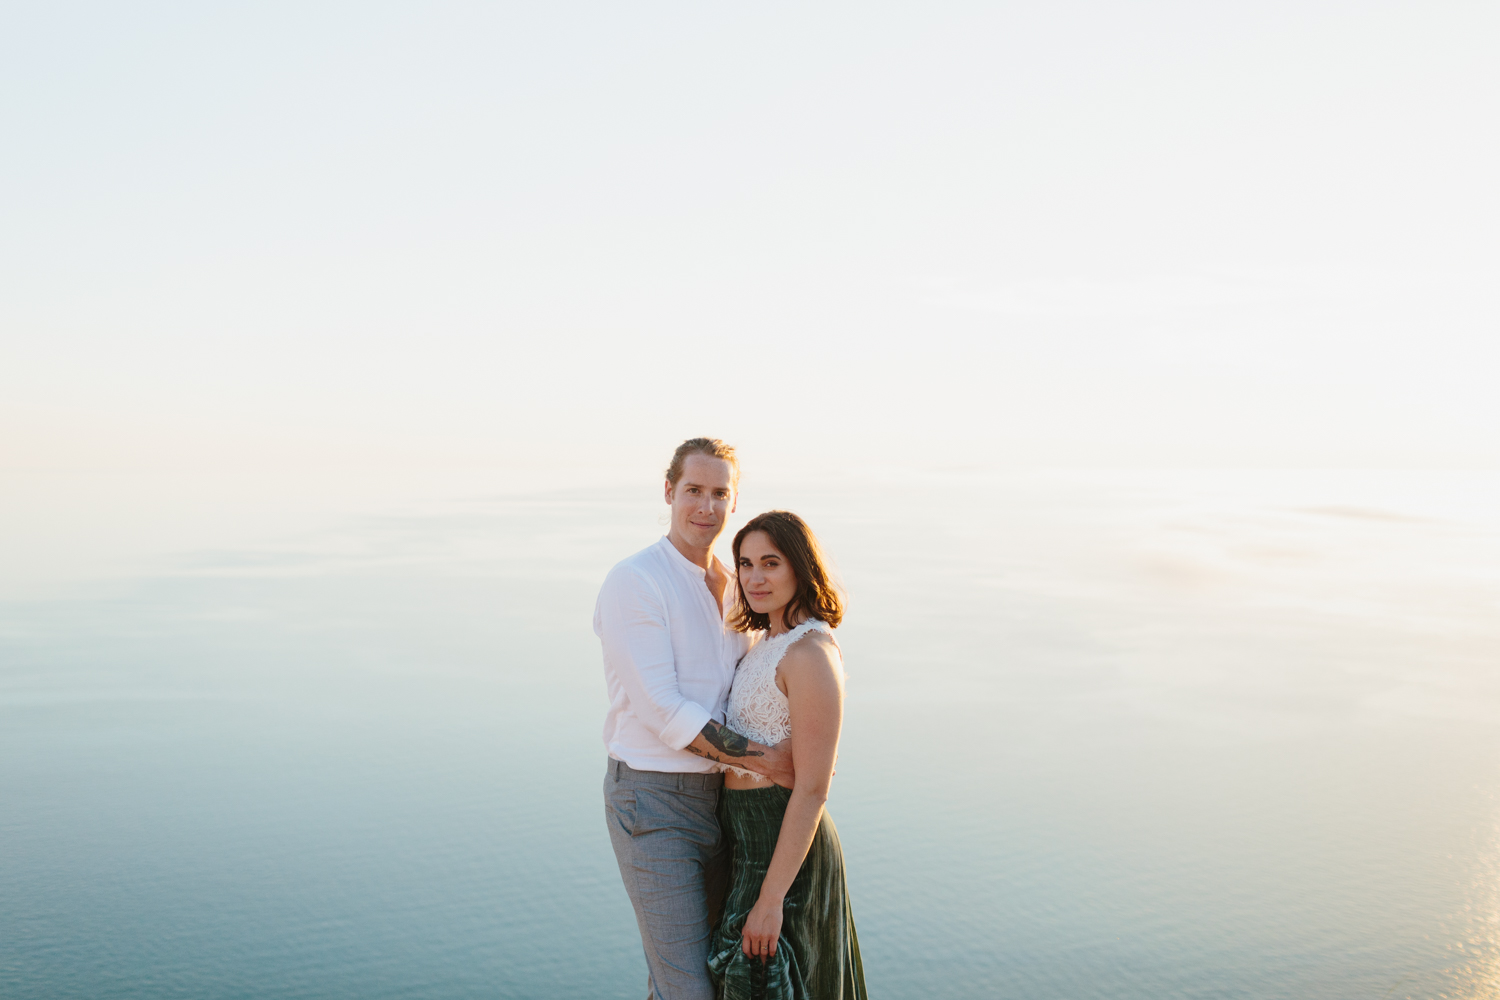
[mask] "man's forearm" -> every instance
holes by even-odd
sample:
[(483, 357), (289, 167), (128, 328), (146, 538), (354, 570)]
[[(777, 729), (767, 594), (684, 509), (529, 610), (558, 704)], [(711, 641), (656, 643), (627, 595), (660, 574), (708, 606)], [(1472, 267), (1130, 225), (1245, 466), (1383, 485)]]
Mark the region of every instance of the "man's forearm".
[(762, 774), (766, 773), (765, 759), (769, 749), (710, 719), (700, 733), (685, 749), (700, 756), (720, 763), (731, 764)]
[(720, 763), (732, 765), (770, 778), (776, 783), (791, 787), (792, 773), (791, 755), (788, 750), (761, 745), (711, 719), (685, 749), (692, 753)]

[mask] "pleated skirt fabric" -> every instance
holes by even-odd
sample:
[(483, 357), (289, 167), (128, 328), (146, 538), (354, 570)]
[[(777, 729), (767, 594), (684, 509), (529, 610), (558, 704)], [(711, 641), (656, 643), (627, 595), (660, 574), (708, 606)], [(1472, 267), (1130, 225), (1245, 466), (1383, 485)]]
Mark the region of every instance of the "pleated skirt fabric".
[(775, 955), (767, 962), (749, 958), (741, 950), (743, 927), (757, 899), (777, 841), (791, 791), (777, 786), (747, 790), (725, 789), (720, 796), (719, 817), (722, 834), (732, 840), (731, 884), (720, 923), (711, 941), (709, 967), (721, 1000), (868, 1000), (856, 935), (847, 894), (842, 850), (834, 823), (825, 809), (807, 856), (784, 900), (781, 936)]

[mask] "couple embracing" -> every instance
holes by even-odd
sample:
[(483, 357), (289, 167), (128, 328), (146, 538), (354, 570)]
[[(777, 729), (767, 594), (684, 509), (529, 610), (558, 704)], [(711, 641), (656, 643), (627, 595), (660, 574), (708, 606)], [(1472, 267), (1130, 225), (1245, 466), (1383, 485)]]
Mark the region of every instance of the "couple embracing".
[(751, 996), (793, 1000), (865, 1000), (867, 994), (846, 890), (842, 853), (835, 827), (825, 810), (841, 729), (844, 670), (834, 634), (843, 608), (815, 537), (800, 517), (776, 510), (752, 518), (733, 538), (733, 568), (726, 567), (712, 551), (736, 505), (739, 468), (733, 449), (717, 439), (693, 438), (678, 446), (666, 475), (665, 497), (672, 510), (668, 535), (613, 567), (600, 590), (593, 627), (601, 639), (610, 705), (603, 732), (610, 759), (603, 789), (610, 837), (643, 938), (652, 1000), (748, 1000)]

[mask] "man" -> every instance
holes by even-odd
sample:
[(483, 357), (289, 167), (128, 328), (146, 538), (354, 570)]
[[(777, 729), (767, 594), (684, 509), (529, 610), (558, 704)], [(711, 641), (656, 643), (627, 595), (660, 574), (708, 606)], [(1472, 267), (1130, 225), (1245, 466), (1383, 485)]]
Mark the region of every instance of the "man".
[(736, 664), (749, 646), (749, 637), (725, 624), (737, 595), (736, 574), (715, 557), (713, 548), (736, 507), (739, 469), (733, 448), (716, 439), (692, 438), (677, 448), (666, 476), (665, 498), (671, 509), (671, 529), (661, 540), (614, 566), (601, 588), (593, 625), (601, 640), (610, 705), (603, 732), (610, 761), (604, 784), (607, 824), (624, 883), (637, 917), (649, 970), (648, 989), (652, 1000), (713, 1000), (707, 964), (711, 928), (727, 886), (729, 853), (721, 845), (716, 809), (723, 778), (717, 764), (729, 762), (791, 788), (793, 775), (789, 742), (772, 749), (747, 740), (722, 725)]

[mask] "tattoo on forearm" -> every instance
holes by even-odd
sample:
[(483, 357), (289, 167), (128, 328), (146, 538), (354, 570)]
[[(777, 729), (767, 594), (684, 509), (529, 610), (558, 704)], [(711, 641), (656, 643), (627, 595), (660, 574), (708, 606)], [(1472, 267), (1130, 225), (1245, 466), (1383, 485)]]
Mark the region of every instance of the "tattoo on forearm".
[[(756, 757), (765, 756), (763, 751), (749, 749), (750, 741), (742, 735), (711, 720), (703, 727), (702, 734), (708, 743), (726, 757), (735, 758)], [(708, 758), (723, 763), (723, 758), (704, 751), (692, 750)]]

